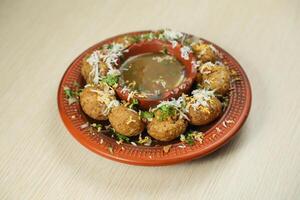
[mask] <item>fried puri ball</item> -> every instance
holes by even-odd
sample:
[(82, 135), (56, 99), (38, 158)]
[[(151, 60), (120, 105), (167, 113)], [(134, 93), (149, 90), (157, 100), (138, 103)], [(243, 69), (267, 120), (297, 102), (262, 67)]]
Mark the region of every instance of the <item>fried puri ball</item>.
[(199, 72), (197, 72), (196, 79), (195, 77), (196, 82), (201, 84), (202, 82), (202, 74)]
[(148, 123), (147, 127), (147, 131), (149, 135), (156, 139), (160, 141), (170, 141), (176, 138), (185, 132), (186, 129), (188, 124), (185, 119), (181, 119), (177, 117), (171, 116), (173, 117), (167, 117), (166, 119), (162, 120), (159, 118), (160, 114), (158, 110), (155, 114), (155, 116), (152, 120), (152, 121)]
[(80, 95), (80, 103), (83, 111), (90, 117), (96, 120), (107, 120), (109, 111), (108, 104), (109, 106), (112, 101), (116, 101), (115, 99), (114, 91), (110, 89), (107, 85), (101, 84), (99, 85), (92, 85), (85, 88), (83, 90)]
[(212, 45), (203, 43), (204, 42), (199, 42), (192, 45), (192, 48), (197, 57), (201, 62), (202, 63), (210, 62), (214, 62), (218, 60), (219, 59), (217, 51)]
[(205, 125), (213, 121), (218, 117), (220, 116), (222, 109), (222, 105), (220, 101), (215, 97), (213, 96), (214, 97), (210, 97), (209, 100), (206, 101), (207, 105), (199, 105), (196, 107), (190, 106), (188, 110), (188, 116), (190, 120), (189, 123), (193, 125)]
[[(83, 77), (86, 82), (86, 83), (90, 84), (94, 83), (93, 81), (95, 77), (95, 73), (96, 74), (93, 70), (94, 67), (88, 62), (88, 59), (90, 55), (87, 55), (83, 60), (82, 62), (81, 73)], [(104, 62), (100, 61), (97, 67), (98, 69), (99, 76), (104, 76), (106, 75), (108, 71), (108, 67), (107, 66)]]
[(145, 126), (144, 124), (137, 113), (123, 105), (118, 106), (113, 108), (108, 116), (109, 121), (111, 125), (115, 130), (117, 132), (123, 135), (128, 136), (134, 136), (138, 135), (144, 130)]
[(226, 66), (218, 65), (205, 65), (205, 64), (201, 67), (200, 71), (202, 75), (201, 78), (200, 82), (198, 82), (202, 87), (210, 90), (214, 90), (216, 94), (224, 95), (229, 91), (230, 87), (230, 79), (231, 79), (229, 70)]

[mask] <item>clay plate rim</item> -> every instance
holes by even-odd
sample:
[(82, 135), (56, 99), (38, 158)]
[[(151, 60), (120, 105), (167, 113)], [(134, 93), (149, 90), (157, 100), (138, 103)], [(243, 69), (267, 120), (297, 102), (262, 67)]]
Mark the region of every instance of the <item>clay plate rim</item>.
[[(169, 165), (191, 160), (204, 156), (218, 149), (230, 141), (237, 133), (246, 120), (250, 110), (252, 98), (250, 83), (244, 71), (238, 62), (228, 53), (217, 45), (204, 39), (203, 40), (214, 45), (219, 50), (223, 56), (226, 56), (228, 61), (233, 65), (235, 69), (238, 69), (239, 75), (244, 86), (243, 90), (245, 94), (245, 98), (242, 103), (242, 111), (238, 115), (238, 121), (231, 125), (229, 130), (227, 129), (215, 138), (207, 143), (188, 146), (186, 148), (178, 150), (178, 147), (181, 143), (174, 144), (170, 151), (173, 150), (172, 154), (167, 153), (165, 157), (161, 147), (148, 147), (138, 146), (136, 147), (132, 145), (124, 144), (126, 151), (119, 151), (113, 154), (108, 151), (108, 147), (116, 145), (113, 139), (108, 139), (104, 137), (105, 141), (102, 145), (98, 143), (100, 142), (93, 139), (82, 130), (76, 128), (74, 123), (71, 119), (70, 114), (65, 111), (63, 89), (63, 85), (69, 77), (72, 70), (74, 71), (77, 64), (81, 58), (89, 52), (98, 47), (113, 40), (126, 35), (135, 35), (150, 32), (148, 31), (139, 31), (137, 32), (131, 32), (115, 36), (102, 41), (89, 48), (79, 55), (69, 66), (65, 72), (60, 82), (57, 95), (57, 99), (60, 116), (68, 130), (77, 141), (95, 153), (107, 158), (113, 160), (128, 164), (137, 165), (152, 166)], [(223, 115), (207, 132), (211, 137), (212, 131), (217, 127), (221, 125), (229, 114), (230, 109), (236, 105), (232, 104), (233, 95), (231, 95), (229, 105), (226, 111)], [(153, 158), (141, 158), (140, 155), (144, 153), (153, 156)]]

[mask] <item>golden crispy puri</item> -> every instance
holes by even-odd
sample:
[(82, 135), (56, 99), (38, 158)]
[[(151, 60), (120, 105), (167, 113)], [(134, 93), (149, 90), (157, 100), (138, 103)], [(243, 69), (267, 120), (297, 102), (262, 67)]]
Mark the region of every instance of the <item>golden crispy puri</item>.
[[(83, 60), (82, 62), (81, 73), (85, 81), (89, 84), (93, 84), (94, 82), (95, 74), (97, 74), (93, 71), (98, 69), (99, 75), (100, 76), (104, 76), (106, 75), (108, 71), (108, 67), (107, 66), (104, 62), (100, 61), (97, 67), (93, 67), (87, 60), (88, 59), (90, 55), (87, 55)], [(96, 69), (93, 69), (94, 68)]]
[(162, 121), (159, 116), (159, 112), (160, 111), (156, 112), (155, 117), (147, 126), (147, 130), (149, 135), (156, 139), (160, 141), (170, 141), (176, 138), (185, 132), (186, 129), (188, 124), (185, 119), (180, 119), (177, 117), (168, 117)]
[(112, 103), (116, 103), (119, 102), (115, 100), (114, 91), (110, 89), (107, 85), (101, 84), (103, 85), (96, 85), (98, 86), (92, 85), (85, 88), (84, 88), (80, 95), (80, 103), (83, 111), (90, 117), (96, 120), (105, 120), (108, 118), (108, 114), (111, 106), (115, 104), (113, 104)]
[(112, 126), (115, 130), (117, 132), (123, 135), (128, 136), (134, 136), (138, 135), (144, 130), (145, 126), (138, 114), (134, 111), (122, 105), (117, 107), (113, 108), (108, 116), (108, 118)]
[(205, 125), (211, 122), (217, 118), (218, 117), (219, 117), (222, 111), (222, 105), (220, 101), (215, 97), (211, 97), (205, 102), (208, 103), (204, 106), (205, 105), (200, 105), (196, 107), (190, 106), (188, 110), (188, 116), (190, 120), (189, 123), (193, 125)]
[(196, 80), (196, 82), (201, 84), (202, 82), (202, 75), (199, 71), (196, 76), (195, 82)]
[(216, 94), (224, 95), (229, 91), (230, 87), (230, 79), (231, 81), (230, 73), (229, 69), (225, 66), (219, 65), (207, 65), (205, 64), (200, 67), (201, 78), (200, 82), (198, 82), (202, 87), (210, 90), (214, 90)]
[(192, 47), (193, 50), (199, 61), (200, 59), (201, 63), (211, 62), (215, 62), (215, 61), (219, 60), (218, 52), (217, 51), (212, 45), (203, 43), (201, 42), (200, 42), (193, 44)]

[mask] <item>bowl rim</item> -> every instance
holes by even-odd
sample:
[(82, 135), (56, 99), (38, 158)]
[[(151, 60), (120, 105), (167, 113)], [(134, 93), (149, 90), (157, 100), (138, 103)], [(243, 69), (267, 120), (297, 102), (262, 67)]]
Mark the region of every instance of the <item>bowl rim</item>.
[[(245, 101), (241, 112), (238, 119), (222, 136), (218, 137), (212, 142), (201, 148), (196, 147), (190, 151), (181, 152), (181, 154), (173, 156), (164, 157), (161, 159), (158, 158), (154, 159), (139, 159), (129, 155), (121, 156), (119, 152), (112, 154), (107, 150), (107, 144), (99, 145), (99, 141), (95, 141), (81, 131), (77, 129), (70, 118), (69, 114), (65, 112), (64, 103), (63, 84), (67, 77), (66, 76), (73, 70), (72, 66), (79, 62), (82, 57), (99, 46), (112, 41), (118, 38), (129, 34), (134, 35), (146, 33), (150, 32), (150, 30), (145, 31), (140, 31), (130, 32), (114, 36), (97, 43), (86, 50), (82, 53), (72, 62), (64, 73), (59, 85), (57, 93), (57, 100), (59, 112), (62, 120), (68, 130), (75, 139), (84, 146), (97, 154), (107, 158), (113, 160), (128, 164), (148, 166), (157, 166), (174, 164), (198, 158), (206, 155), (218, 149), (230, 141), (234, 137), (245, 122), (249, 114), (251, 106), (252, 98), (251, 86), (248, 78), (244, 70), (234, 57), (232, 56), (219, 46), (207, 40), (200, 38), (200, 39), (213, 45), (231, 60), (239, 70), (242, 79), (245, 85)], [(216, 128), (225, 119), (233, 102), (230, 100), (227, 110), (220, 119), (216, 121), (212, 127), (208, 131)], [(130, 148), (139, 151), (150, 148), (141, 146), (135, 147), (134, 146)], [(160, 147), (151, 147), (154, 153), (159, 149), (163, 149), (161, 145)]]

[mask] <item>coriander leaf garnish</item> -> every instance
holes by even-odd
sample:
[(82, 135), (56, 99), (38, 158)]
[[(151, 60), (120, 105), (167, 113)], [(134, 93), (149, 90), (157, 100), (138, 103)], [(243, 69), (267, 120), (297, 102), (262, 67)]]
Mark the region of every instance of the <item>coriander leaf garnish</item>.
[(154, 116), (155, 115), (151, 112), (146, 111), (142, 111), (141, 113), (141, 117), (148, 120), (153, 118)]
[(169, 117), (170, 116), (172, 116), (176, 114), (176, 111), (172, 106), (168, 105), (164, 105), (158, 108), (158, 109), (160, 112), (158, 117), (160, 121), (162, 121)]
[(141, 35), (141, 39), (146, 40), (151, 40), (155, 38), (154, 34), (151, 32), (150, 33), (146, 33)]
[(130, 138), (121, 134), (117, 132), (116, 132), (114, 128), (110, 128), (110, 130), (113, 135), (114, 136), (115, 136), (118, 141), (116, 142), (119, 144), (123, 142), (124, 141), (128, 143), (130, 142)]
[(102, 129), (102, 125), (101, 124), (93, 123), (91, 125), (92, 128), (96, 129), (97, 132), (100, 132)]
[(67, 98), (73, 98), (74, 96), (73, 91), (67, 86), (64, 87), (64, 92)]
[(134, 35), (128, 38), (128, 40), (132, 43), (137, 43), (141, 41), (141, 39), (139, 35)]
[(102, 82), (104, 82), (108, 84), (109, 86), (113, 86), (118, 83), (119, 77), (120, 76), (110, 75), (105, 76), (107, 77), (102, 78)]
[(130, 110), (131, 109), (137, 105), (139, 104), (138, 100), (134, 98), (133, 100), (132, 98), (132, 101), (130, 105), (129, 106)]
[(130, 141), (129, 137), (123, 135), (119, 133), (115, 132), (114, 134), (115, 134), (117, 139), (119, 140), (117, 141), (124, 141), (128, 143), (130, 142)]
[(76, 102), (77, 102), (77, 100), (79, 96), (81, 91), (82, 91), (81, 89), (75, 90), (73, 90), (67, 86), (65, 86), (64, 89), (64, 94), (65, 94), (69, 104), (70, 105)]
[(188, 131), (186, 135), (180, 135), (180, 141), (184, 142), (190, 145), (194, 145), (196, 141), (200, 142), (201, 144), (203, 141), (204, 137), (202, 132), (192, 131)]

